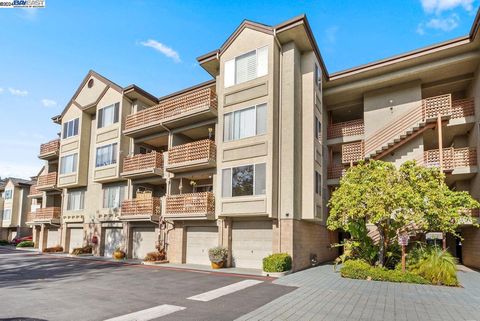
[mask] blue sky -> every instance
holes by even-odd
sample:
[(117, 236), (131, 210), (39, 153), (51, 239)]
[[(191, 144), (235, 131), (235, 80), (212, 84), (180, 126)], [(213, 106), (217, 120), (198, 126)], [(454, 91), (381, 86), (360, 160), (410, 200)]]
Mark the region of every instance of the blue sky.
[(9, 176), (27, 177), (36, 174), (43, 164), (37, 157), (40, 144), (55, 138), (60, 128), (51, 121), (51, 117), (60, 113), (89, 69), (93, 69), (122, 86), (134, 83), (158, 97), (209, 79), (209, 75), (196, 63), (196, 57), (218, 48), (244, 19), (273, 25), (303, 13), (307, 15), (329, 73), (334, 72), (460, 36), (468, 34), (478, 6), (478, 0), (414, 0), (364, 1), (352, 0), (282, 1), (152, 1), (72, 1), (46, 0), (46, 9), (0, 9), (0, 106), (0, 177)]

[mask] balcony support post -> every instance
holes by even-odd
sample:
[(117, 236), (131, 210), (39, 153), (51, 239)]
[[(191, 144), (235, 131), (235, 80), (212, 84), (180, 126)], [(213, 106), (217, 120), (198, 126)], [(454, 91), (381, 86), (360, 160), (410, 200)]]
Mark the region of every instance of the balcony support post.
[(443, 143), (442, 126), (442, 122), (440, 113), (437, 117), (438, 138), (439, 150), (439, 163), (440, 171), (444, 172), (443, 171)]

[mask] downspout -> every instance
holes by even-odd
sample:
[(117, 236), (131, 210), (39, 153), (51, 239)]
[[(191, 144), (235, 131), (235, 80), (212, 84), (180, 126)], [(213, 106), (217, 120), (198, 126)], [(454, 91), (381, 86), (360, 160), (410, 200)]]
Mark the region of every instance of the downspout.
[(281, 128), (282, 120), (282, 82), (283, 50), (282, 46), (279, 41), (277, 36), (277, 32), (275, 28), (273, 30), (273, 34), (275, 41), (279, 48), (280, 57), (279, 66), (279, 99), (278, 103), (279, 109), (278, 113), (279, 117), (278, 138), (278, 149), (279, 153), (278, 162), (278, 174), (279, 179), (278, 184), (277, 207), (277, 217), (279, 234), (278, 243), (278, 247), (280, 254), (282, 251), (282, 242), (281, 219), (281, 192), (282, 188), (281, 181), (282, 178), (281, 173), (281, 160), (280, 153), (282, 138), (282, 132)]

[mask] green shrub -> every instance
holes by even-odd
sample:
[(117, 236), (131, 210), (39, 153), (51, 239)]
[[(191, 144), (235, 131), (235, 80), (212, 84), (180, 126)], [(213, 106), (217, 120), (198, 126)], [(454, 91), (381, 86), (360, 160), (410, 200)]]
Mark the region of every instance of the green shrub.
[(216, 263), (225, 262), (228, 256), (228, 250), (225, 248), (220, 246), (216, 246), (218, 247), (211, 248), (208, 253), (209, 259), (211, 262)]
[(340, 271), (342, 277), (356, 279), (366, 279), (379, 281), (400, 282), (408, 283), (425, 284), (430, 283), (422, 277), (414, 273), (408, 271), (404, 273), (398, 270), (389, 270), (385, 268), (374, 266), (369, 265), (367, 262), (359, 260), (349, 260), (344, 263)]
[(292, 266), (292, 259), (290, 255), (286, 253), (278, 253), (267, 256), (263, 260), (263, 271), (268, 272), (283, 272), (291, 270)]
[(0, 246), (7, 245), (9, 245), (9, 242), (6, 240), (0, 240)]
[(408, 262), (408, 270), (421, 276), (433, 284), (452, 286), (458, 286), (458, 282), (456, 274), (456, 268), (457, 260), (448, 252), (436, 247), (422, 247), (420, 246), (410, 252)]
[(34, 242), (32, 241), (23, 241), (19, 243), (18, 243), (16, 247), (20, 248), (29, 247), (34, 247)]

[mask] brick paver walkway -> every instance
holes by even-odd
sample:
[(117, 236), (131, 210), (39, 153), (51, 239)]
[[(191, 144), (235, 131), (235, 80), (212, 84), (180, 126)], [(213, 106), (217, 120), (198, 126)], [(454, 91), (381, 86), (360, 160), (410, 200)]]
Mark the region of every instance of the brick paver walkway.
[(299, 287), (298, 289), (275, 300), (250, 313), (236, 320), (408, 320), (480, 320), (480, 273), (467, 269), (463, 269), (458, 272), (459, 280), (463, 288), (455, 288), (440, 286), (418, 285), (346, 279), (340, 277), (339, 273), (334, 272), (332, 265), (325, 265), (303, 271), (278, 279), (273, 283)]

